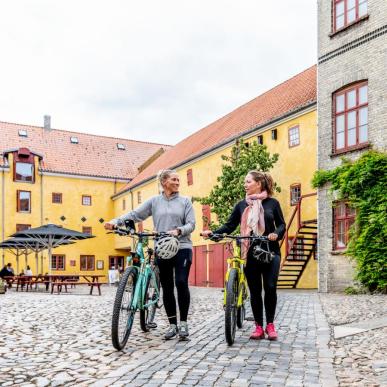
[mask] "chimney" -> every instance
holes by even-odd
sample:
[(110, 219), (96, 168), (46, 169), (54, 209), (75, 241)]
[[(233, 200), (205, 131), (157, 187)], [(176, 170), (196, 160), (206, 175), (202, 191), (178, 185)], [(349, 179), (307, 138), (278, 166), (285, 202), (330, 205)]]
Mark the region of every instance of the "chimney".
[(51, 130), (51, 116), (49, 115), (44, 115), (44, 129)]

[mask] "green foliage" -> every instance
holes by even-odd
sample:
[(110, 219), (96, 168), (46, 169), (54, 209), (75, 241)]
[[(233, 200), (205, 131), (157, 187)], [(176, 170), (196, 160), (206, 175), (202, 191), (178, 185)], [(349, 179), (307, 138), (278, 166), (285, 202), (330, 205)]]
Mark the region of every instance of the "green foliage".
[(387, 182), (387, 154), (382, 152), (370, 151), (361, 156), (357, 161), (353, 162), (344, 159), (342, 165), (331, 171), (317, 171), (312, 181), (313, 187), (320, 187), (329, 182), (332, 184), (331, 191), (338, 190), (339, 198), (348, 200), (351, 206), (356, 209), (356, 222), (350, 233), (350, 239), (347, 252), (357, 263), (357, 279), (371, 291), (386, 291), (387, 287), (387, 198), (386, 192)]
[[(222, 174), (217, 178), (218, 184), (213, 188), (208, 196), (204, 198), (195, 198), (203, 204), (206, 204), (212, 207), (211, 211), (217, 215), (220, 224), (225, 223), (235, 204), (245, 196), (244, 185), (244, 179), (247, 173), (251, 170), (268, 171), (277, 161), (280, 155), (276, 154), (270, 155), (266, 146), (257, 144), (257, 142), (250, 143), (247, 147), (243, 142), (243, 140), (239, 140), (232, 149), (230, 157), (223, 155), (222, 158), (226, 163), (222, 165)], [(211, 221), (210, 228), (213, 229), (217, 228), (219, 225)], [(277, 187), (275, 189), (279, 192), (281, 188)]]

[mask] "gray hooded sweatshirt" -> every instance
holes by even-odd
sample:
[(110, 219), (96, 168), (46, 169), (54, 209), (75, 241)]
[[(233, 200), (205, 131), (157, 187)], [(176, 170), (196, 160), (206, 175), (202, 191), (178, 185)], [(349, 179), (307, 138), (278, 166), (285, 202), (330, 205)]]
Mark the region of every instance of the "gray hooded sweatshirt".
[(193, 207), (190, 199), (177, 193), (172, 195), (169, 199), (163, 194), (153, 197), (147, 200), (141, 205), (138, 208), (110, 221), (112, 223), (119, 226), (124, 225), (124, 220), (132, 220), (135, 222), (140, 222), (151, 216), (153, 219), (154, 229), (159, 232), (166, 232), (175, 229), (181, 230), (181, 233), (179, 237), (180, 245), (180, 249), (192, 248), (192, 242), (190, 238), (190, 235), (195, 228), (195, 217)]

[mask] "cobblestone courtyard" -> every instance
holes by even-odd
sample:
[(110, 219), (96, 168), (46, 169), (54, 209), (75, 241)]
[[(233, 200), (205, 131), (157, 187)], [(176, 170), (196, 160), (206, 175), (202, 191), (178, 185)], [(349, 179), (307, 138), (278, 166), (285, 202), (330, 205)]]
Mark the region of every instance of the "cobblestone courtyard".
[[(331, 329), (324, 314), (318, 293), (314, 291), (280, 291), (276, 319), (280, 337), (278, 342), (252, 341), (248, 339), (253, 322), (246, 321), (242, 330), (238, 330), (235, 345), (229, 348), (224, 342), (223, 325), (222, 294), (219, 289), (193, 288), (190, 321), (191, 341), (183, 342), (162, 340), (162, 333), (167, 325), (163, 311), (157, 316), (158, 328), (150, 333), (140, 332), (137, 323), (124, 352), (116, 352), (112, 347), (110, 337), (111, 312), (115, 289), (104, 287), (102, 297), (81, 294), (84, 290), (79, 287), (70, 294), (51, 295), (40, 292), (17, 293), (13, 290), (0, 297), (0, 324), (2, 334), (0, 340), (0, 386), (143, 386), (181, 386), (186, 385), (215, 386), (325, 386), (346, 385), (380, 385), (385, 369), (385, 330), (373, 331), (372, 335), (379, 334), (378, 342), (373, 343), (370, 359), (365, 359), (370, 350), (367, 346), (367, 333), (335, 340), (331, 336)], [(323, 301), (325, 311), (333, 320), (341, 303), (340, 298), (325, 297)], [(371, 309), (379, 310), (386, 300), (382, 296)], [(344, 312), (339, 315), (340, 323), (347, 322)], [(374, 370), (370, 364), (375, 357), (378, 369)], [(356, 365), (360, 372), (351, 373), (351, 369)], [(357, 348), (353, 348), (354, 337)], [(348, 309), (353, 310), (351, 302)], [(364, 361), (368, 362), (363, 368)]]

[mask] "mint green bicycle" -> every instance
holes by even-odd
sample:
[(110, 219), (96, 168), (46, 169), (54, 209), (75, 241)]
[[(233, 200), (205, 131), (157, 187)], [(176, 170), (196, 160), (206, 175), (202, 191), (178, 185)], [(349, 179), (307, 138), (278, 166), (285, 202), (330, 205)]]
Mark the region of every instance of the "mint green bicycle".
[(158, 268), (154, 262), (153, 249), (148, 248), (146, 256), (144, 253), (144, 243), (146, 238), (152, 238), (157, 239), (165, 234), (159, 233), (134, 232), (134, 223), (132, 227), (128, 226), (125, 229), (117, 228), (112, 232), (121, 235), (130, 236), (138, 238), (136, 249), (136, 253), (140, 260), (140, 266), (129, 266), (125, 271), (120, 281), (117, 291), (113, 308), (112, 323), (112, 342), (115, 349), (122, 350), (125, 346), (129, 338), (132, 328), (136, 311), (140, 310), (140, 326), (143, 332), (147, 332), (152, 328), (158, 327), (154, 322), (156, 310), (159, 307), (158, 302), (160, 298), (160, 282)]

